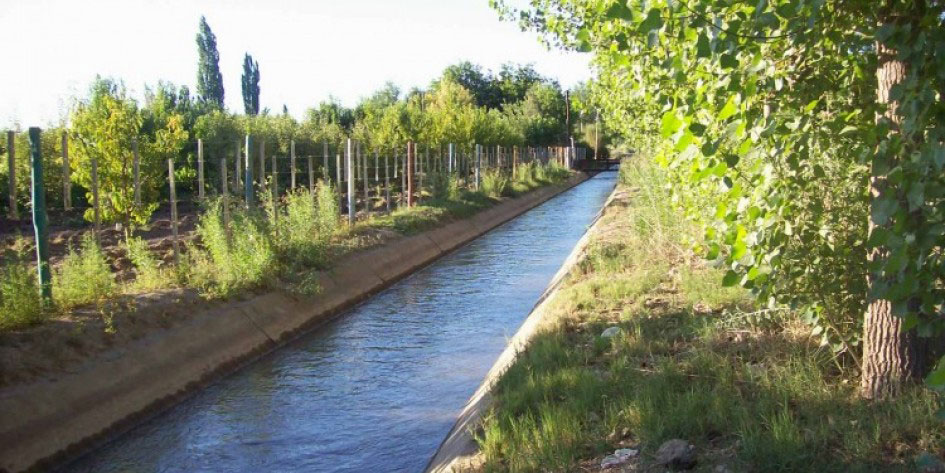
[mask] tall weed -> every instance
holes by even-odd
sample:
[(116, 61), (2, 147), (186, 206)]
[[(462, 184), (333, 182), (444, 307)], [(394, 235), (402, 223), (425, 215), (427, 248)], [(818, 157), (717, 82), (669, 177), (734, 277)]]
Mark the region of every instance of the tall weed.
[(129, 238), (126, 244), (126, 249), (128, 256), (135, 268), (135, 272), (136, 276), (133, 285), (135, 289), (147, 291), (160, 289), (172, 285), (172, 277), (165, 268), (161, 268), (159, 260), (150, 252), (147, 242), (139, 237)]
[(43, 321), (44, 315), (35, 269), (31, 268), (24, 255), (11, 252), (3, 257), (3, 265), (0, 269), (0, 330), (10, 330), (34, 324)]
[(231, 210), (230, 234), (229, 242), (222, 216), (222, 204), (218, 201), (211, 204), (199, 220), (197, 231), (203, 248), (194, 250), (191, 260), (190, 282), (205, 293), (216, 296), (226, 296), (243, 289), (259, 285), (273, 273), (276, 256), (266, 223), (260, 215), (237, 206)]
[(95, 302), (99, 303), (116, 292), (116, 284), (111, 269), (104, 252), (91, 234), (86, 234), (83, 238), (78, 251), (71, 247), (60, 266), (54, 271), (53, 280), (53, 291), (54, 297), (61, 308), (69, 308)]
[(489, 197), (496, 198), (500, 197), (505, 194), (505, 193), (509, 187), (510, 179), (508, 175), (499, 170), (489, 170), (483, 173), (481, 187), (480, 189), (483, 194)]

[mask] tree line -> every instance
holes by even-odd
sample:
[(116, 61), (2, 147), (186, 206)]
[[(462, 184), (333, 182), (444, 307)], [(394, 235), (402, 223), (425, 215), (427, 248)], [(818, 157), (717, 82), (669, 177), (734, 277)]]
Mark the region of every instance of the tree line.
[[(392, 152), (401, 150), (408, 140), (434, 146), (451, 143), (468, 150), (476, 143), (510, 146), (564, 145), (580, 120), (568, 120), (569, 102), (557, 81), (538, 74), (531, 65), (505, 65), (495, 74), (467, 61), (449, 67), (425, 89), (416, 88), (403, 92), (390, 82), (349, 109), (332, 97), (307, 110), (299, 121), (284, 106), (281, 114), (260, 108), (260, 65), (249, 53), (244, 56), (242, 82), (243, 114), (226, 111), (217, 40), (206, 19), (201, 17), (196, 38), (198, 52), (196, 90), (193, 96), (188, 86), (162, 81), (146, 86), (143, 103), (131, 96), (121, 79), (96, 77), (85, 96), (74, 99), (67, 124), (44, 130), (41, 144), (46, 182), (62, 182), (61, 148), (68, 145), (70, 174), (76, 201), (91, 201), (91, 160), (98, 162), (98, 177), (104, 201), (102, 221), (136, 225), (146, 222), (166, 191), (166, 160), (174, 159), (177, 184), (185, 190), (195, 182), (196, 140), (202, 140), (205, 154), (214, 159), (233, 156), (246, 133), (266, 143), (267, 154), (286, 155), (293, 140), (299, 155), (320, 155), (326, 142), (334, 149), (343, 139), (354, 138), (373, 151)], [(22, 198), (28, 196), (28, 160), (21, 158), (28, 148), (24, 132), (17, 135), (16, 185)], [(132, 168), (135, 152), (140, 157), (140, 196), (134, 197)], [(48, 185), (49, 202), (61, 202), (64, 188)], [(91, 221), (92, 209), (84, 216)], [(581, 101), (573, 101), (580, 110)]]

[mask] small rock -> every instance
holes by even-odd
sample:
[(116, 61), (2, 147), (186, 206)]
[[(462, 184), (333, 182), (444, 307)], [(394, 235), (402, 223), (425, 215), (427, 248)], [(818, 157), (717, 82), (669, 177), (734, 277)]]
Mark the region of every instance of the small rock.
[(732, 470), (730, 469), (725, 465), (718, 465), (714, 468), (713, 472), (716, 473), (732, 473)]
[(607, 469), (617, 467), (627, 462), (639, 454), (639, 449), (632, 449), (627, 448), (615, 450), (614, 454), (606, 456), (601, 462), (601, 469)]
[(694, 446), (687, 441), (679, 439), (672, 439), (662, 444), (656, 454), (656, 462), (675, 470), (687, 470), (693, 468), (696, 463), (696, 458), (694, 450)]
[(621, 329), (619, 327), (613, 326), (612, 326), (603, 331), (601, 335), (602, 338), (611, 338), (615, 336), (620, 333)]

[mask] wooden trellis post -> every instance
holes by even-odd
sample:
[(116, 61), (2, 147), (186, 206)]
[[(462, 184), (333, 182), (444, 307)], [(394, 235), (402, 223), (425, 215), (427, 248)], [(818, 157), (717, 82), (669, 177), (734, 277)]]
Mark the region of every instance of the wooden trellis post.
[(63, 131), (61, 139), (63, 178), (63, 202), (65, 210), (72, 210), (71, 187), (71, 172), (68, 151), (68, 134)]
[(132, 141), (133, 165), (133, 198), (134, 204), (137, 208), (141, 205), (140, 192), (140, 158), (137, 139), (135, 137)]
[(228, 245), (231, 244), (230, 218), (228, 196), (228, 185), (227, 170), (225, 158), (220, 157), (221, 181), (221, 187), (222, 209), (223, 221), (226, 239)]
[(353, 225), (355, 221), (355, 181), (353, 172), (354, 170), (354, 152), (352, 139), (351, 141), (350, 137), (347, 141), (345, 161), (345, 168), (347, 180), (347, 185), (348, 221), (349, 225)]
[(390, 185), (389, 160), (389, 156), (385, 155), (385, 199), (386, 211), (390, 212), (391, 208)]
[(414, 191), (414, 166), (416, 157), (415, 154), (415, 144), (408, 141), (407, 148), (406, 171), (405, 170), (406, 181), (406, 192), (407, 206), (408, 208), (413, 207), (414, 199), (413, 195)]
[(296, 164), (295, 141), (291, 139), (290, 144), (290, 189), (294, 191), (296, 187)]
[(203, 143), (202, 139), (198, 139), (198, 199), (202, 201), (204, 198), (204, 162), (203, 147)]
[(8, 147), (7, 145), (8, 165), (8, 184), (9, 206), (9, 219), (18, 219), (18, 214), (16, 190), (16, 181), (15, 176), (16, 172), (15, 165), (15, 131), (8, 131), (7, 134)]
[(178, 216), (177, 209), (176, 190), (174, 174), (174, 165), (172, 157), (167, 159), (168, 169), (168, 178), (170, 194), (172, 235), (173, 253), (174, 263), (179, 264), (179, 255), (180, 251), (179, 242)]
[(249, 208), (253, 206), (253, 180), (252, 171), (253, 167), (251, 153), (254, 146), (254, 141), (252, 135), (246, 135), (245, 142), (244, 171), (245, 171), (243, 179), (244, 187), (244, 198), (246, 207)]
[(100, 238), (101, 226), (100, 204), (99, 195), (98, 171), (97, 159), (93, 157), (91, 160), (91, 173), (92, 183), (93, 205), (95, 237), (98, 242)]

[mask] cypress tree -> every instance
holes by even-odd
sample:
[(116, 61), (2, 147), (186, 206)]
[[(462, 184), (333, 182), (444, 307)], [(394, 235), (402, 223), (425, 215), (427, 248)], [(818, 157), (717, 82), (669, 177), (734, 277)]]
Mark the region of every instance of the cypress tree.
[(201, 16), (199, 30), (196, 39), (198, 50), (197, 94), (202, 102), (211, 104), (221, 109), (224, 105), (224, 91), (221, 72), (219, 66), (219, 54), (217, 48), (216, 38), (209, 26), (204, 16)]
[(245, 113), (248, 115), (258, 115), (259, 111), (259, 97), (260, 93), (259, 82), (260, 79), (258, 62), (254, 61), (251, 55), (246, 53), (244, 59), (242, 81), (242, 91)]

